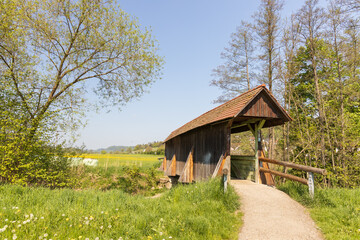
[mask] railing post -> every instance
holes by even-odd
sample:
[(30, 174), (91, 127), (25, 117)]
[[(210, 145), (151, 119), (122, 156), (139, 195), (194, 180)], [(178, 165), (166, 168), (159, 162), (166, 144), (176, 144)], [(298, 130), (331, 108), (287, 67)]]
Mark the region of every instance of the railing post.
[(227, 156), (225, 161), (224, 166), (222, 170), (222, 176), (223, 174), (222, 178), (224, 186), (224, 194), (227, 190), (227, 185), (230, 178), (230, 173), (231, 173), (230, 168), (231, 164), (230, 161), (231, 157), (229, 156)]
[(224, 190), (224, 194), (227, 190), (227, 186), (228, 178), (228, 174), (224, 174), (223, 177)]
[(309, 193), (312, 199), (314, 196), (314, 174), (312, 172), (308, 172), (308, 183)]

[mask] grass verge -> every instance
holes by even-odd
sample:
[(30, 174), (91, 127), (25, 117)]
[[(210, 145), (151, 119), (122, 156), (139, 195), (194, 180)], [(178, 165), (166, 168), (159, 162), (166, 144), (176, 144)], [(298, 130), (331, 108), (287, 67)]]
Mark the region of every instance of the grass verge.
[(291, 182), (287, 182), (287, 183), (277, 188), (283, 191), (308, 208), (309, 208), (311, 216), (328, 240), (339, 240), (343, 239), (345, 240), (360, 239), (360, 188), (354, 189), (335, 188), (331, 189), (315, 189), (315, 196), (313, 200), (309, 195), (307, 186)]
[(76, 191), (68, 189), (51, 190), (44, 188), (29, 188), (11, 185), (0, 185), (0, 239), (119, 239), (232, 239), (236, 239), (240, 223), (240, 216), (234, 213), (239, 206), (238, 198), (231, 186), (225, 195), (220, 186), (220, 179), (175, 187), (158, 198), (151, 199), (138, 195), (132, 196), (120, 190), (99, 191), (93, 190)]

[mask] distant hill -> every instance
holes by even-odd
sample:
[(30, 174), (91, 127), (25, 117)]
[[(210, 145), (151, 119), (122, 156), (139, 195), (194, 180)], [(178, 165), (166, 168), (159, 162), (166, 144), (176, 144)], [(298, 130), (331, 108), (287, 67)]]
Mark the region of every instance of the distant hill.
[(135, 146), (112, 146), (105, 148), (101, 148), (94, 150), (89, 150), (86, 152), (93, 153), (113, 153), (117, 154), (122, 153), (135, 153), (156, 154), (164, 154), (165, 149), (165, 145), (160, 141), (153, 141), (155, 142), (150, 142), (147, 144), (138, 144)]
[(104, 148), (100, 148), (96, 150), (93, 151), (98, 152), (100, 152), (104, 150), (107, 152), (123, 151), (126, 151), (129, 147), (132, 148), (134, 147), (132, 146), (109, 146), (111, 147)]

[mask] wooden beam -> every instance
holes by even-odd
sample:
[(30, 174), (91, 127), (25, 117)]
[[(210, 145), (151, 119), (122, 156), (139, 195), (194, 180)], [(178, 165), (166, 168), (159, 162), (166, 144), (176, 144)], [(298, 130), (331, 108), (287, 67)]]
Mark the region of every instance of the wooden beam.
[(264, 125), (266, 121), (267, 120), (263, 119), (259, 122), (258, 126), (258, 130), (262, 129), (262, 128)]
[[(271, 186), (275, 186), (275, 182), (272, 175), (269, 173), (261, 172), (260, 174), (260, 178), (263, 185), (264, 184)], [(266, 169), (270, 169), (268, 163), (266, 162), (262, 162), (262, 167)], [(264, 152), (261, 148), (261, 150), (259, 150), (259, 155), (260, 155), (259, 159), (262, 159), (260, 158), (264, 157)], [(261, 144), (260, 142), (259, 144)]]
[(230, 174), (231, 171), (230, 166), (231, 168), (230, 162), (230, 158), (232, 157), (228, 156), (225, 158), (225, 160), (224, 165), (222, 171), (223, 176), (225, 174)]
[(221, 174), (222, 170), (225, 160), (225, 157), (224, 159), (223, 155), (222, 153), (219, 159), (215, 169), (212, 175), (212, 178), (214, 178), (220, 174)]
[(288, 179), (302, 183), (306, 185), (308, 185), (308, 183), (307, 179), (305, 179), (295, 176), (288, 174), (273, 170), (269, 169), (261, 168), (259, 170), (262, 172), (266, 173), (270, 173), (274, 175), (280, 176)]
[(308, 172), (318, 173), (319, 174), (326, 175), (326, 170), (309, 166), (302, 165), (283, 161), (260, 157), (259, 160), (261, 161), (270, 163), (280, 165), (291, 168), (296, 168), (294, 169), (302, 170)]
[(247, 124), (247, 125), (249, 129), (252, 133), (255, 137), (255, 132), (251, 125), (249, 124)]
[(193, 179), (193, 148), (192, 148), (189, 154), (186, 162), (178, 181), (184, 183), (192, 183)]
[(258, 141), (258, 126), (257, 124), (255, 125), (254, 134), (253, 132), (255, 139), (255, 150), (254, 148), (255, 152), (255, 183), (259, 183), (260, 178), (259, 169), (259, 163), (258, 156), (259, 158), (258, 151), (258, 146), (259, 148)]
[(163, 167), (163, 171), (166, 172), (167, 163), (166, 159), (166, 155), (163, 160), (163, 164), (162, 162)]
[(165, 175), (170, 176), (176, 176), (176, 156), (174, 153), (174, 155), (170, 163), (170, 164), (169, 168), (165, 171)]
[(238, 123), (240, 124), (234, 125), (230, 128), (236, 128), (240, 127), (245, 126), (251, 123), (256, 123), (262, 120), (258, 118), (251, 118), (253, 119), (249, 119), (245, 121)]

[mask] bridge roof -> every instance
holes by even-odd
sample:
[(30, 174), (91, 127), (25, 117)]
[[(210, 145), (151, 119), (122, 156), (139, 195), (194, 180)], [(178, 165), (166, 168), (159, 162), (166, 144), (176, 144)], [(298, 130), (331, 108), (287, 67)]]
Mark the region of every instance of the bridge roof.
[[(165, 142), (175, 137), (200, 127), (225, 121), (226, 120), (232, 120), (232, 125), (241, 123), (251, 119), (265, 119), (267, 120), (264, 127), (269, 127), (279, 125), (292, 120), (290, 116), (286, 112), (280, 105), (264, 84), (250, 90), (219, 106), (203, 114), (175, 130), (166, 138)], [(244, 128), (238, 128), (237, 132), (245, 131)]]

